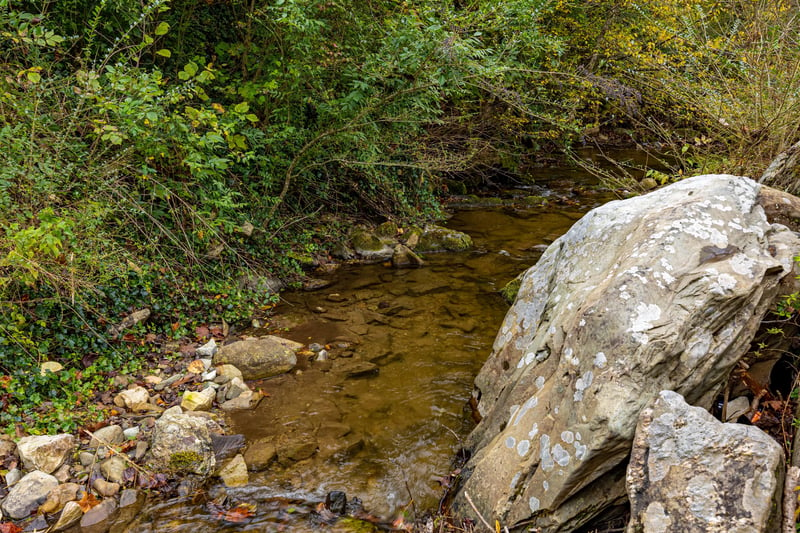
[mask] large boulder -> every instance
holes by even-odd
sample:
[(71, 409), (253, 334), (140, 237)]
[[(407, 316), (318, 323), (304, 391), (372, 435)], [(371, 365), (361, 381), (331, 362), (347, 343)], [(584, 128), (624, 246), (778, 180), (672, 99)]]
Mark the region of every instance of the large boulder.
[(296, 351), (302, 348), (301, 344), (274, 336), (264, 336), (266, 337), (244, 339), (224, 346), (216, 353), (213, 360), (215, 365), (226, 364), (232, 364), (241, 371), (242, 378), (246, 380), (253, 380), (266, 378), (282, 374), (292, 370), (297, 363)]
[(703, 408), (689, 406), (679, 394), (671, 391), (662, 391), (652, 407), (644, 409), (640, 415), (627, 474), (627, 486), (632, 509), (628, 532), (657, 533), (700, 531), (711, 533), (768, 533), (780, 530), (781, 502), (784, 455), (780, 445), (771, 437), (756, 427), (719, 422)]
[(523, 525), (546, 532), (575, 530), (612, 504), (625, 502), (624, 475), (639, 412), (663, 390), (676, 390), (690, 403), (708, 408), (735, 364), (746, 351), (763, 315), (776, 297), (778, 282), (791, 271), (800, 240), (784, 226), (769, 224), (757, 200), (760, 186), (750, 179), (725, 175), (710, 175), (691, 178), (641, 197), (612, 202), (590, 212), (547, 249), (538, 263), (525, 274), (516, 300), (504, 320), (490, 356), (476, 379), (476, 397), (482, 420), (467, 440), (473, 452), (454, 500), (455, 511), (475, 517), (473, 504), (483, 516), (517, 528)]
[(190, 473), (207, 476), (212, 474), (216, 466), (216, 462), (212, 439), (212, 433), (222, 433), (218, 424), (204, 417), (182, 412), (181, 407), (177, 406), (167, 410), (155, 423), (148, 467), (156, 472), (166, 471), (178, 473)]

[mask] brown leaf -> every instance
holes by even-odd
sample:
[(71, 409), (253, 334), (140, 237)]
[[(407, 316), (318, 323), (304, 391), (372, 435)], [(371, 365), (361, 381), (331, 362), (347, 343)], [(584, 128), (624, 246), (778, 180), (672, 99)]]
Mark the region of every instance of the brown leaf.
[(89, 492), (84, 492), (83, 497), (77, 502), (84, 514), (94, 507), (100, 504), (100, 501), (96, 499), (94, 495)]
[(240, 504), (222, 513), (220, 518), (225, 521), (233, 523), (242, 523), (253, 517), (256, 507), (254, 504), (246, 504)]
[(195, 333), (196, 337), (200, 340), (200, 339), (204, 340), (209, 336), (211, 332), (207, 326), (197, 326), (195, 329)]
[(0, 533), (20, 533), (24, 530), (22, 528), (10, 522), (6, 522), (4, 523), (0, 523)]

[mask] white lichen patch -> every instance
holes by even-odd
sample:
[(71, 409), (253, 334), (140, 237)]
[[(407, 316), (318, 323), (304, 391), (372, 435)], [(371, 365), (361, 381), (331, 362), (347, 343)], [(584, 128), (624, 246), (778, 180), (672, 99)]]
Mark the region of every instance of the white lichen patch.
[(594, 366), (600, 369), (604, 369), (607, 364), (607, 360), (606, 355), (602, 352), (598, 352), (595, 356), (593, 363)]
[(544, 480), (542, 484), (543, 488), (543, 489), (546, 493), (549, 489), (549, 482), (546, 480)]
[(533, 396), (528, 399), (516, 413), (513, 423), (514, 426), (518, 425), (524, 416), (527, 412), (538, 404), (538, 398), (535, 396)]
[(643, 332), (652, 328), (654, 322), (660, 319), (662, 312), (661, 308), (655, 304), (647, 304), (641, 301), (636, 308), (636, 315), (633, 319), (628, 332)]
[(517, 483), (521, 476), (521, 472), (517, 472), (513, 477), (510, 483), (510, 488), (513, 492), (516, 488)]
[(517, 445), (517, 452), (520, 457), (524, 457), (530, 450), (530, 441), (526, 440), (521, 440)]
[(538, 425), (537, 423), (533, 423), (531, 431), (528, 434), (529, 438), (533, 439), (538, 433)]
[(510, 436), (505, 439), (505, 444), (507, 448), (511, 449), (515, 448), (516, 444), (516, 439), (512, 436)]
[(575, 434), (571, 431), (566, 430), (561, 433), (561, 438), (565, 443), (569, 444), (573, 443), (575, 439)]
[(583, 460), (586, 456), (588, 450), (587, 446), (580, 443), (577, 439), (574, 443), (575, 452), (575, 456), (577, 460)]
[(709, 291), (712, 293), (723, 295), (727, 292), (733, 290), (737, 286), (737, 282), (736, 278), (727, 273), (717, 274), (715, 279), (709, 284)]
[(731, 257), (729, 262), (733, 271), (741, 275), (746, 276), (752, 279), (754, 276), (754, 268), (756, 265), (756, 261), (741, 252)]
[(583, 327), (587, 324), (586, 323), (585, 319), (581, 319), (579, 322), (579, 327)]
[(535, 497), (530, 497), (529, 502), (529, 506), (531, 510), (532, 513), (535, 513), (539, 511), (540, 507), (540, 500)]
[(570, 456), (568, 451), (559, 444), (561, 443), (557, 443), (552, 449), (551, 453), (554, 460), (559, 466), (565, 467), (569, 464), (570, 460)]
[(573, 401), (577, 402), (582, 400), (584, 392), (588, 387), (590, 387), (593, 381), (593, 372), (590, 370), (585, 372), (582, 376), (577, 379), (575, 383), (575, 391), (573, 397)]
[(660, 261), (661, 265), (665, 270), (665, 271), (670, 272), (674, 270), (673, 266), (670, 263), (666, 258), (662, 257)]
[(547, 472), (551, 470), (555, 467), (555, 463), (550, 453), (550, 438), (548, 434), (543, 434), (540, 439), (540, 465), (543, 471)]
[(541, 391), (544, 387), (545, 383), (545, 379), (544, 376), (539, 376), (535, 379), (534, 383), (537, 389), (537, 391)]

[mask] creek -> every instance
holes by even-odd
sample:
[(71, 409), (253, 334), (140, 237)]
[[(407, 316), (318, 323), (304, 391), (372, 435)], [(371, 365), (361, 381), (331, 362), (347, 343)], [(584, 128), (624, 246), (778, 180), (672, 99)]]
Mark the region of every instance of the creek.
[[(351, 500), (359, 497), (365, 510), (388, 524), (402, 514), (412, 517), (435, 511), (444, 492), (440, 480), (448, 476), (461, 442), (473, 426), (468, 405), (473, 379), (490, 352), (496, 332), (509, 306), (497, 291), (538, 259), (544, 247), (562, 234), (588, 210), (612, 198), (609, 193), (592, 190), (590, 177), (573, 170), (546, 169), (533, 175), (536, 185), (504, 192), (503, 205), (455, 208), (446, 226), (470, 234), (476, 247), (465, 253), (426, 254), (423, 268), (397, 269), (382, 265), (344, 265), (328, 276), (331, 285), (315, 292), (285, 292), (276, 313), (282, 336), (307, 344), (328, 345), (328, 361), (302, 360), (295, 372), (257, 384), (268, 395), (255, 410), (239, 412), (230, 418), (228, 433), (243, 433), (249, 443), (259, 439), (311, 449), (311, 457), (274, 462), (264, 472), (252, 473), (248, 486), (227, 489), (228, 502), (255, 504), (255, 515), (244, 524), (226, 524), (211, 512), (206, 502), (224, 489), (217, 485), (202, 497), (195, 495), (147, 505), (134, 525), (136, 531), (208, 533), (222, 531), (356, 531), (343, 524), (322, 524), (315, 509), (329, 491), (344, 491)], [(524, 207), (523, 196), (544, 195), (552, 200), (544, 207)]]

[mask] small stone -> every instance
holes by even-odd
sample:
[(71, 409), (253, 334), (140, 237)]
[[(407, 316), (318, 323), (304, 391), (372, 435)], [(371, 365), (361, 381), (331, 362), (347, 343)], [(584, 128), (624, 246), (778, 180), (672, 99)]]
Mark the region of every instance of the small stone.
[(65, 483), (70, 479), (71, 475), (72, 467), (68, 464), (63, 464), (51, 474), (58, 479), (60, 483)]
[(95, 454), (87, 451), (81, 451), (79, 454), (78, 459), (81, 465), (85, 467), (89, 466), (95, 462), (96, 458)]
[(152, 385), (156, 385), (162, 382), (163, 381), (163, 377), (155, 375), (149, 375), (144, 378), (145, 383)]
[(318, 352), (316, 357), (316, 361), (326, 361), (328, 358), (328, 351), (323, 349)]
[(160, 391), (170, 386), (174, 383), (180, 380), (184, 377), (184, 374), (180, 373), (169, 377), (154, 386), (155, 391)]
[(100, 471), (106, 479), (112, 482), (119, 482), (123, 479), (124, 471), (128, 467), (128, 463), (120, 455), (115, 455), (103, 461), (100, 465)]
[(45, 502), (39, 507), (39, 512), (50, 514), (61, 511), (67, 503), (76, 499), (78, 492), (81, 488), (81, 485), (74, 483), (63, 483), (50, 491)]
[(189, 411), (207, 411), (211, 409), (215, 395), (215, 391), (211, 388), (200, 391), (185, 391), (181, 401), (181, 407)]
[(119, 513), (113, 529), (111, 533), (129, 531), (124, 526), (134, 519), (141, 510), (146, 501), (146, 494), (142, 491), (135, 489), (126, 489), (122, 491), (119, 500)]
[(338, 515), (343, 515), (346, 511), (347, 501), (346, 494), (341, 491), (331, 491), (326, 495), (325, 504), (325, 508)]
[(242, 372), (232, 364), (221, 364), (216, 366), (218, 378), (226, 378), (229, 380), (233, 379), (234, 377), (243, 378)]
[(308, 349), (312, 352), (316, 353), (320, 352), (324, 348), (321, 344), (317, 343), (313, 343), (309, 344)]
[(159, 414), (164, 412), (164, 408), (158, 405), (148, 402), (141, 402), (143, 403), (138, 403), (131, 406), (131, 410), (135, 413), (141, 414), (146, 413), (150, 413)]
[(124, 430), (123, 433), (125, 440), (133, 440), (137, 438), (140, 432), (140, 426), (134, 426)]
[(83, 516), (80, 521), (81, 533), (104, 533), (109, 530), (116, 517), (118, 510), (117, 504), (115, 498), (108, 498), (103, 500), (97, 505), (88, 510)]
[(123, 374), (115, 375), (112, 381), (112, 385), (116, 388), (123, 388), (128, 387), (131, 381), (131, 378)]
[(267, 437), (251, 442), (244, 453), (244, 459), (250, 470), (255, 471), (260, 471), (266, 469), (272, 461), (276, 459), (277, 455), (273, 437)]
[(217, 373), (216, 369), (206, 372), (201, 375), (201, 379), (204, 381), (213, 381), (217, 377)]
[(248, 390), (241, 393), (240, 395), (233, 399), (225, 401), (220, 404), (220, 408), (224, 411), (245, 410), (254, 409), (264, 397), (261, 393)]
[(99, 429), (93, 432), (89, 445), (90, 448), (94, 448), (100, 445), (113, 445), (122, 443), (124, 440), (124, 436), (122, 427), (118, 425), (111, 425)]
[(19, 481), (22, 477), (22, 473), (19, 469), (15, 468), (9, 471), (5, 476), (5, 481), (8, 487), (10, 487)]
[(212, 337), (207, 343), (200, 347), (195, 352), (197, 356), (205, 358), (210, 358), (214, 356), (218, 350), (217, 342)]
[(119, 393), (115, 399), (115, 404), (118, 405), (116, 398), (120, 398), (122, 400), (124, 407), (129, 408), (129, 409), (134, 405), (141, 403), (147, 403), (149, 400), (149, 393), (144, 387), (136, 386)]
[(101, 478), (96, 478), (92, 485), (95, 490), (102, 496), (107, 498), (115, 496), (119, 492), (120, 488), (120, 484), (113, 482), (109, 482)]
[(53, 527), (53, 531), (56, 532), (63, 531), (73, 526), (80, 520), (83, 515), (83, 512), (79, 504), (75, 501), (70, 501), (65, 504), (60, 516)]
[(137, 442), (134, 454), (134, 460), (138, 462), (142, 460), (146, 454), (149, 448), (148, 442), (144, 441)]
[(248, 469), (242, 454), (238, 454), (232, 459), (226, 463), (219, 470), (217, 475), (221, 478), (224, 484), (228, 487), (235, 487), (245, 485), (249, 482)]
[(225, 399), (229, 400), (233, 399), (237, 397), (242, 393), (250, 390), (248, 386), (244, 383), (242, 379), (238, 378), (233, 378), (229, 384), (225, 395)]

